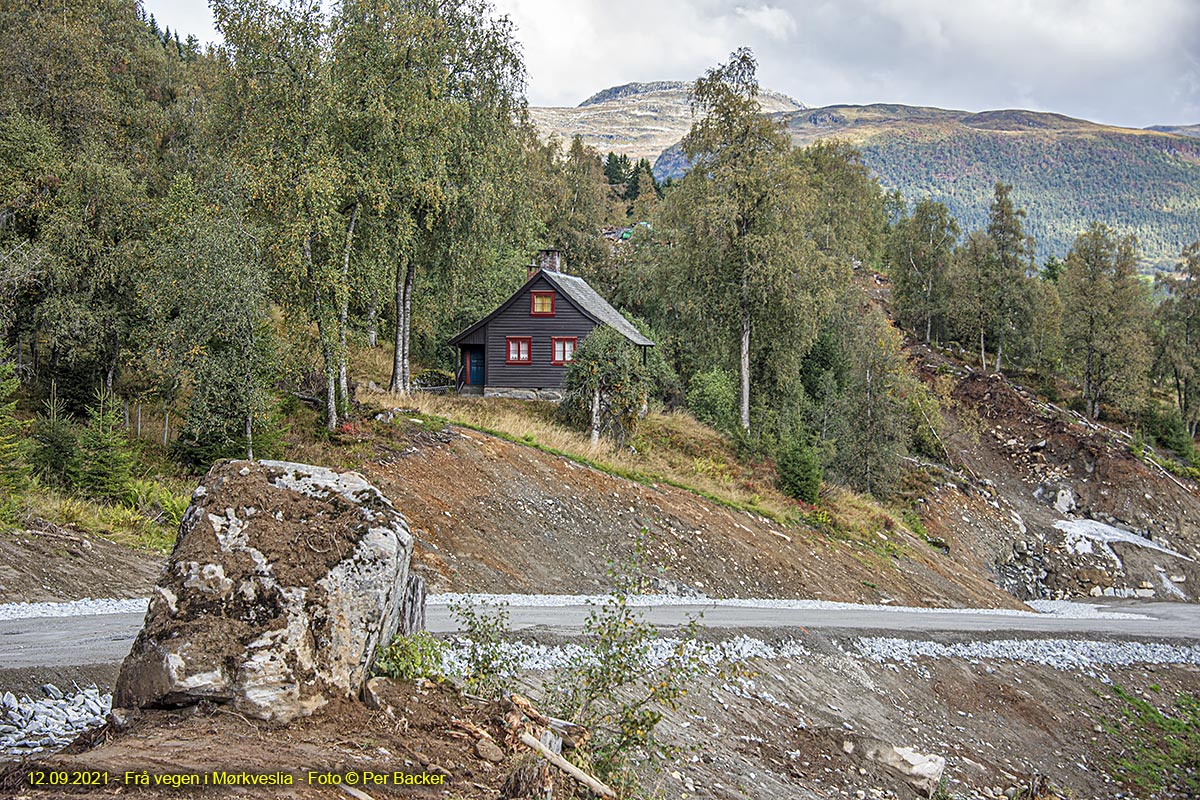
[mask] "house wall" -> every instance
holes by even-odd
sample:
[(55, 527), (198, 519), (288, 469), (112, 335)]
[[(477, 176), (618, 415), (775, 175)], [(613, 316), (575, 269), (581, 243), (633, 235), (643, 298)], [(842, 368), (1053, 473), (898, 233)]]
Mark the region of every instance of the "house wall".
[[(551, 364), (552, 352), (551, 337), (576, 337), (581, 341), (595, 327), (594, 323), (580, 312), (562, 292), (556, 292), (555, 317), (535, 317), (530, 315), (530, 293), (536, 291), (557, 291), (546, 280), (538, 279), (517, 297), (512, 304), (490, 321), (486, 327), (486, 386), (491, 387), (506, 387), (526, 389), (555, 389), (560, 386), (565, 372), (565, 366)], [(506, 364), (506, 338), (511, 336), (527, 336), (531, 338), (531, 363), (523, 365)]]

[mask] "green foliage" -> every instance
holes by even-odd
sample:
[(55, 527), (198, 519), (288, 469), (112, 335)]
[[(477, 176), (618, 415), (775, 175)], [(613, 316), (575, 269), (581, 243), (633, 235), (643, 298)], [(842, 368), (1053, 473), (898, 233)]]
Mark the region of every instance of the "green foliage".
[(515, 654), (508, 646), (507, 638), (509, 630), (507, 605), (503, 604), (493, 607), (491, 613), (480, 609), (469, 601), (452, 605), (451, 610), (462, 631), (466, 646), (464, 670), (465, 686), (468, 692), (491, 699), (499, 697), (518, 671), (518, 662)]
[(822, 473), (817, 455), (810, 446), (798, 441), (794, 441), (784, 449), (777, 460), (777, 473), (780, 487), (787, 495), (810, 504), (816, 503), (819, 497), (820, 484)]
[(947, 318), (951, 312), (950, 275), (954, 249), (959, 235), (958, 225), (944, 205), (923, 198), (915, 207), (911, 216), (906, 214), (895, 222), (889, 233), (887, 243), (887, 262), (894, 286), (893, 296), (898, 321), (921, 336), (926, 342), (943, 340), (946, 332)]
[(24, 423), (16, 417), (16, 401), (13, 397), (18, 387), (14, 365), (7, 359), (5, 350), (0, 347), (0, 525), (10, 524), (15, 514), (17, 504), (28, 482), (29, 468), (24, 451), (23, 440)]
[(271, 389), (277, 377), (277, 358), (268, 313), (267, 276), (260, 262), (254, 234), (230, 213), (214, 213), (189, 176), (175, 176), (164, 204), (164, 219), (151, 238), (156, 269), (143, 279), (142, 294), (150, 300), (148, 314), (153, 352), (147, 356), (150, 365), (169, 381), (189, 385), (185, 423), (173, 450), (188, 467), (203, 471), (219, 458), (252, 457), (256, 438), (260, 454), (265, 454), (264, 438), (271, 426)]
[[(674, 312), (670, 325), (686, 337), (690, 358), (700, 371), (716, 366), (736, 370), (740, 381), (738, 421), (744, 435), (754, 438), (763, 431), (781, 427), (800, 362), (818, 330), (824, 305), (831, 301), (834, 287), (848, 276), (851, 258), (841, 252), (842, 226), (830, 236), (820, 222), (827, 218), (816, 198), (818, 186), (862, 177), (841, 154), (823, 152), (810, 160), (795, 153), (783, 128), (762, 113), (757, 98), (756, 61), (746, 48), (696, 81), (691, 92), (694, 109), (701, 115), (683, 141), (683, 149), (694, 168), (666, 194), (655, 227), (672, 245), (661, 250), (659, 284)], [(760, 415), (752, 435), (752, 407)]]
[(659, 631), (629, 605), (630, 597), (635, 594), (643, 571), (646, 545), (644, 538), (640, 540), (628, 565), (609, 569), (614, 588), (601, 604), (593, 606), (582, 630), (582, 648), (575, 652), (567, 666), (554, 677), (554, 684), (545, 688), (547, 705), (558, 716), (581, 725), (594, 733), (587, 747), (591, 765), (601, 778), (630, 790), (636, 783), (635, 770), (641, 767), (657, 768), (672, 751), (655, 736), (664, 711), (678, 709), (695, 681), (710, 670), (714, 647), (700, 640), (696, 619), (672, 634), (679, 640), (664, 657), (652, 658), (652, 646), (660, 637)]
[(86, 496), (94, 499), (118, 502), (127, 498), (131, 483), (133, 458), (118, 414), (115, 397), (99, 390), (89, 411), (88, 421), (79, 438), (78, 459), (72, 470), (73, 486)]
[(1200, 423), (1200, 239), (1184, 248), (1181, 260), (1174, 275), (1159, 275), (1155, 283), (1165, 291), (1165, 297), (1154, 312), (1154, 359), (1153, 374), (1173, 387), (1177, 407), (1190, 437), (1194, 436)]
[(734, 376), (722, 369), (714, 367), (706, 371), (693, 376), (688, 384), (686, 399), (688, 409), (697, 419), (719, 430), (730, 431), (736, 427), (737, 413), (737, 389)]
[(1064, 362), (1080, 388), (1087, 413), (1094, 418), (1099, 415), (1101, 403), (1112, 402), (1128, 410), (1140, 406), (1150, 359), (1145, 330), (1147, 311), (1144, 290), (1136, 275), (1138, 256), (1136, 239), (1128, 237), (1119, 238), (1112, 229), (1100, 223), (1095, 223), (1078, 236), (1058, 282), (1064, 310), (1063, 326)]
[(178, 528), (188, 507), (191, 498), (189, 494), (177, 491), (155, 480), (135, 478), (130, 480), (123, 502), (127, 507), (137, 511), (143, 518), (170, 529)]
[(414, 680), (422, 678), (440, 680), (444, 677), (444, 660), (447, 649), (446, 643), (434, 637), (426, 631), (419, 631), (412, 634), (396, 636), (386, 647), (382, 647), (375, 663), (375, 671), (379, 674), (390, 678), (402, 680)]
[(1165, 412), (1158, 408), (1151, 406), (1142, 410), (1137, 417), (1138, 426), (1137, 433), (1141, 436), (1148, 436), (1153, 444), (1171, 451), (1181, 459), (1190, 464), (1197, 463), (1197, 452), (1193, 439), (1177, 409), (1173, 408)]
[(620, 333), (610, 326), (599, 326), (581, 342), (564, 377), (564, 396), (559, 408), (559, 414), (567, 424), (592, 432), (593, 440), (602, 434), (622, 444), (636, 432), (637, 424), (646, 407), (650, 377), (635, 347)]
[(72, 425), (66, 416), (64, 404), (52, 386), (52, 393), (45, 403), (44, 412), (38, 416), (35, 422), (31, 458), (31, 463), (35, 472), (41, 480), (53, 485), (64, 487), (69, 485), (71, 470), (78, 456), (78, 440)]
[(1120, 719), (1107, 724), (1108, 734), (1120, 743), (1119, 754), (1108, 766), (1111, 775), (1140, 796), (1156, 796), (1164, 791), (1168, 796), (1195, 796), (1200, 790), (1200, 698), (1186, 693), (1176, 696), (1173, 709), (1163, 709), (1114, 685), (1111, 691), (1120, 702)]
[(7, 494), (18, 494), (24, 489), (28, 479), (29, 468), (24, 451), (23, 442), (24, 423), (16, 417), (16, 403), (15, 396), (19, 383), (15, 375), (15, 368), (4, 349), (0, 347), (0, 488)]

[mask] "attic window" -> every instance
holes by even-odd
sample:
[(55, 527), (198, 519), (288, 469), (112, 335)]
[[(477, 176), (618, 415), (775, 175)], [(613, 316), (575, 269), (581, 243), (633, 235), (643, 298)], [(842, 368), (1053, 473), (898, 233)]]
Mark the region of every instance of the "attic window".
[(533, 291), (531, 294), (531, 305), (530, 316), (544, 316), (551, 317), (555, 315), (555, 302), (556, 296), (554, 291)]
[(506, 337), (506, 364), (531, 364), (531, 337)]
[(557, 365), (567, 364), (573, 360), (577, 342), (577, 337), (552, 337), (551, 341), (552, 345), (552, 356), (551, 363)]

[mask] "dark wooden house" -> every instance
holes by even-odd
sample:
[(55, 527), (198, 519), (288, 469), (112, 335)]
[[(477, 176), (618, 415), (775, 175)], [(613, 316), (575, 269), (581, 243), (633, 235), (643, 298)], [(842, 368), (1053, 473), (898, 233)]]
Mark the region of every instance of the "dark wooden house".
[(560, 272), (561, 256), (557, 250), (541, 252), (538, 263), (530, 267), (528, 280), (518, 291), (487, 316), (449, 340), (460, 349), (456, 381), (459, 392), (504, 397), (559, 400), (565, 372), (577, 346), (597, 326), (610, 325), (635, 345), (645, 348), (654, 345), (581, 278)]

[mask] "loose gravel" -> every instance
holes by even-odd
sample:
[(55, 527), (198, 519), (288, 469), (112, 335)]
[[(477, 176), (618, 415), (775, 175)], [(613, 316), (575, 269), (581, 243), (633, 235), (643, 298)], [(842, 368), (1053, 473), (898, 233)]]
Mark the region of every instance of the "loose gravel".
[(930, 641), (875, 637), (863, 637), (853, 640), (858, 655), (873, 662), (911, 664), (918, 658), (948, 658), (963, 659), (976, 663), (983, 660), (1003, 660), (1043, 665), (1066, 671), (1129, 666), (1139, 664), (1165, 665), (1172, 664), (1200, 665), (1200, 645), (1182, 646), (1158, 643), (1126, 642), (1110, 642), (1056, 639), (979, 641), (947, 644)]
[(23, 756), (60, 749), (68, 745), (81, 733), (102, 724), (111, 708), (111, 694), (102, 694), (96, 686), (65, 692), (51, 683), (40, 687), (44, 696), (36, 699), (25, 696), (18, 698), (10, 692), (5, 692), (0, 698), (0, 756)]
[[(704, 596), (660, 595), (629, 595), (626, 600), (630, 607), (681, 606), (763, 608), (790, 610), (866, 610), (897, 611), (927, 614), (963, 614), (1026, 617), (1045, 615), (1069, 619), (1140, 619), (1145, 617), (1138, 614), (1110, 611), (1099, 605), (1061, 600), (1035, 600), (1027, 603), (1034, 612), (1009, 609), (975, 609), (844, 603), (832, 601), (765, 598), (711, 598)], [(601, 605), (610, 598), (605, 595), (489, 594), (468, 594), (446, 593), (428, 596), (426, 604), (450, 606), (467, 604), (518, 607), (547, 607)]]
[(53, 617), (83, 616), (105, 614), (134, 613), (145, 613), (149, 599), (139, 598), (137, 599), (85, 599), (68, 602), (49, 602), (0, 604), (0, 620)]

